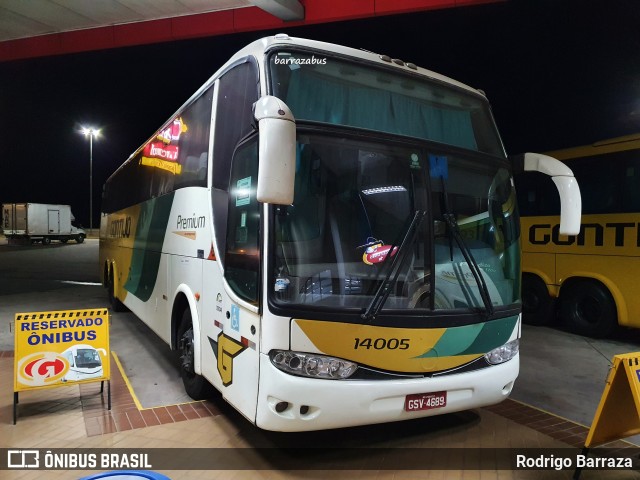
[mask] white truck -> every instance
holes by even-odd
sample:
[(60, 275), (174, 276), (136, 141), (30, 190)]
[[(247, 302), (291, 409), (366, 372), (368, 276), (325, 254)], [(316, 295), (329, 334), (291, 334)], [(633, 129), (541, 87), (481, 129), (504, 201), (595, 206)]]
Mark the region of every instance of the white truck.
[(74, 218), (69, 205), (65, 205), (30, 203), (10, 203), (2, 205), (2, 230), (10, 243), (35, 242), (40, 241), (47, 246), (53, 239), (65, 243), (71, 239), (81, 244), (87, 235), (84, 230), (73, 225)]

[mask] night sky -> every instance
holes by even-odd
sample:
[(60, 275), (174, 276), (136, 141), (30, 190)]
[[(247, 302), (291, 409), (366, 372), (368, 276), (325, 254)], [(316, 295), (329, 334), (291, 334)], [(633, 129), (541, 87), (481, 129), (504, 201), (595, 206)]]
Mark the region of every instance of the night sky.
[[(543, 151), (585, 144), (611, 137), (640, 132), (640, 2), (636, 0), (513, 0), (503, 3), (278, 30), (291, 35), (361, 48), (408, 61), (454, 78), (486, 92), (508, 152)], [(102, 128), (103, 137), (93, 143), (94, 228), (98, 226), (101, 189), (106, 178), (195, 92), (232, 54), (253, 40), (279, 32), (265, 31), (138, 47), (0, 63), (0, 131), (3, 139), (0, 154), (0, 202), (70, 203), (78, 221), (88, 227), (89, 179), (89, 141), (79, 133), (81, 125)]]

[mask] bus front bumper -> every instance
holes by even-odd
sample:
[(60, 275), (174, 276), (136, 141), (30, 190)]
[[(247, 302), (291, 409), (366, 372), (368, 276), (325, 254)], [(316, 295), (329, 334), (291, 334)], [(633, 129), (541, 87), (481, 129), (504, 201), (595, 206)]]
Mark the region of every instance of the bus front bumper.
[[(273, 366), (267, 355), (260, 355), (260, 381), (256, 425), (267, 430), (292, 432), (318, 430), (406, 420), (461, 411), (499, 403), (509, 396), (519, 372), (519, 354), (511, 360), (501, 364), (474, 371), (431, 378), (371, 381), (367, 380), (327, 380), (293, 376), (279, 370)], [(406, 395), (434, 393), (432, 392), (446, 392), (446, 406), (410, 412), (405, 410)]]

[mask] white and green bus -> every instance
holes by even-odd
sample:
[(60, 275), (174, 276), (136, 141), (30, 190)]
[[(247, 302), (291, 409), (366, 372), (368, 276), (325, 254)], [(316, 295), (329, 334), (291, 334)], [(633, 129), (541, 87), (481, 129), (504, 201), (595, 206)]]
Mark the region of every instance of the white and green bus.
[[(507, 159), (484, 93), (399, 59), (334, 45), (279, 35), (256, 41), (237, 53), (107, 180), (104, 191), (100, 249), (101, 268), (114, 310), (127, 306), (179, 354), (185, 389), (194, 400), (204, 398), (212, 385), (244, 416), (261, 428), (282, 431), (314, 430), (401, 420), (452, 412), (500, 402), (509, 395), (519, 371), (520, 291), (519, 221), (512, 179), (512, 163)], [(565, 205), (563, 231), (578, 232), (579, 192), (568, 168), (548, 157), (526, 154), (522, 166), (553, 175)]]

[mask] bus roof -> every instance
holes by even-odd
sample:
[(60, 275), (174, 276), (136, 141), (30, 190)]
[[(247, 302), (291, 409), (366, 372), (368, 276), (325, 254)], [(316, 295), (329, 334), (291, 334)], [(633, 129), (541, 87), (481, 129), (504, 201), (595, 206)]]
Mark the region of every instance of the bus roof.
[[(400, 73), (418, 74), (441, 83), (454, 86), (486, 99), (486, 94), (482, 91), (446, 76), (398, 59), (393, 59), (385, 55), (329, 43), (296, 37), (281, 33), (273, 36), (264, 37), (254, 41), (238, 51), (211, 76), (158, 130), (165, 128), (185, 108), (197, 98), (219, 78), (224, 72), (241, 59), (252, 56), (263, 66), (265, 54), (273, 47), (289, 46), (306, 48), (329, 54), (336, 54), (379, 64), (384, 67), (396, 67)], [(155, 135), (157, 131), (152, 136), (127, 158), (109, 178), (113, 176), (130, 161), (132, 161), (137, 154)]]
[[(275, 46), (283, 46), (304, 47), (315, 50), (338, 54), (347, 57), (356, 58), (385, 66), (394, 66), (406, 73), (418, 73), (447, 84), (451, 84), (463, 89), (485, 96), (483, 92), (458, 81), (430, 70), (394, 58), (362, 49), (358, 49), (335, 44), (296, 37), (292, 37), (282, 33), (274, 36), (262, 38), (251, 43), (234, 55), (219, 71), (223, 71), (228, 65), (245, 56), (251, 54), (259, 58), (265, 54), (269, 49)], [(216, 72), (215, 77), (220, 73)]]
[(547, 152), (547, 155), (551, 156), (560, 160), (587, 157), (612, 153), (616, 152), (640, 149), (640, 133), (630, 135), (617, 137), (596, 142), (592, 144)]

